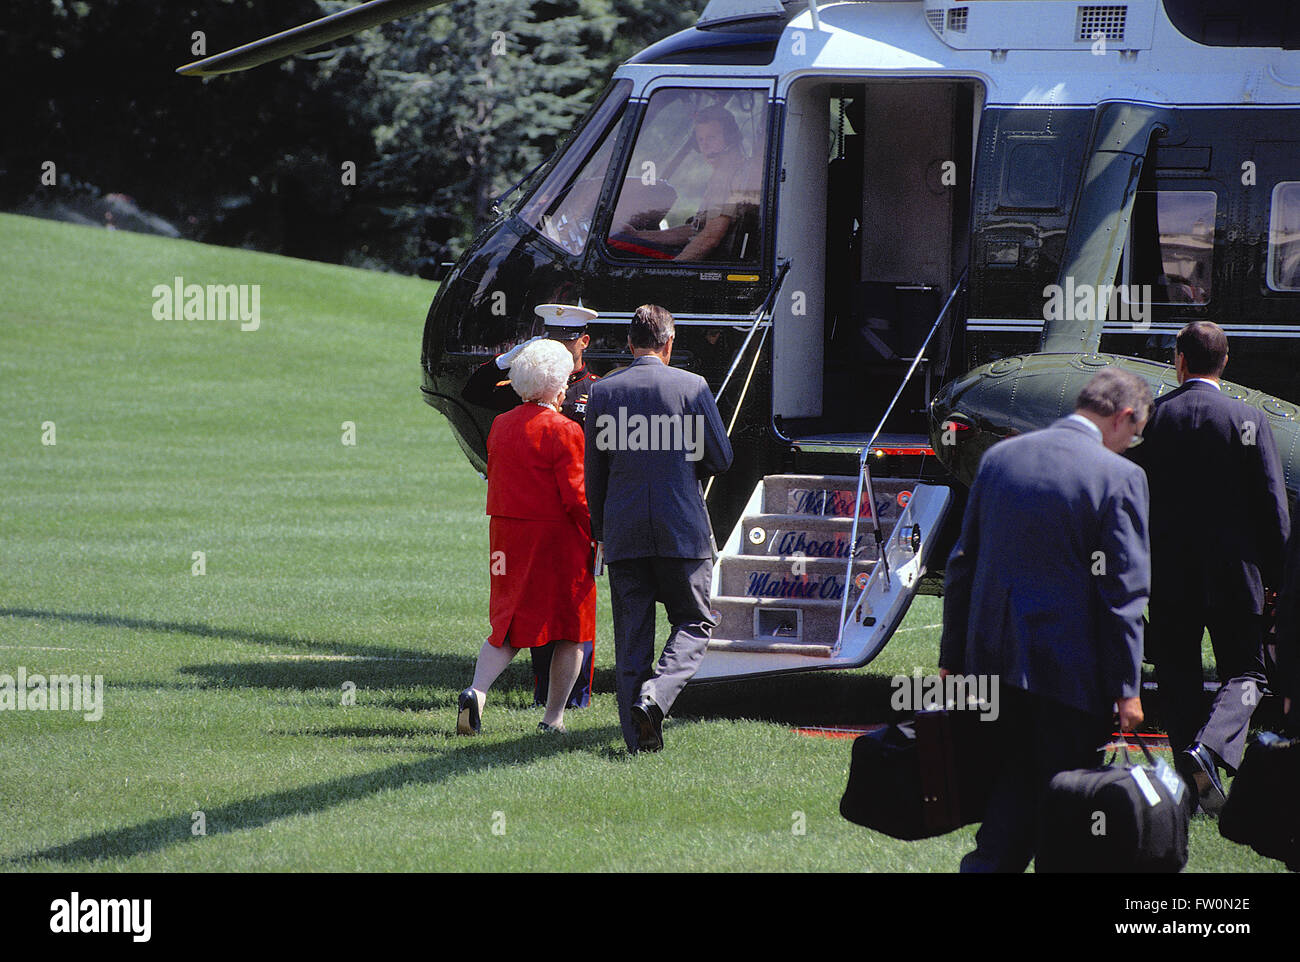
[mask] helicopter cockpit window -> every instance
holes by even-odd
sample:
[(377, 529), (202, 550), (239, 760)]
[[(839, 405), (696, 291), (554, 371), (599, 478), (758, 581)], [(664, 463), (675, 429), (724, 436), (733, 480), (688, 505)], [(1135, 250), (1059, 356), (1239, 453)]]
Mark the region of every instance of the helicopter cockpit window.
[(623, 83), (597, 107), (590, 119), (532, 197), (520, 208), (519, 217), (569, 254), (580, 255), (585, 249), (606, 173), (617, 137), (631, 83)]
[(1212, 291), (1212, 267), (1217, 204), (1217, 195), (1211, 191), (1139, 191), (1136, 195), (1132, 217), (1132, 231), (1125, 256), (1129, 269), (1129, 284), (1149, 286), (1151, 303), (1169, 305), (1203, 305), (1209, 303)]
[(1267, 279), (1269, 288), (1279, 291), (1300, 291), (1300, 182), (1283, 182), (1276, 185), (1272, 194), (1270, 217), (1269, 249)]
[(642, 259), (707, 262), (756, 263), (760, 257), (760, 214), (767, 132), (767, 90), (739, 88), (714, 89), (662, 88), (652, 94), (617, 199), (606, 243), (614, 254)]

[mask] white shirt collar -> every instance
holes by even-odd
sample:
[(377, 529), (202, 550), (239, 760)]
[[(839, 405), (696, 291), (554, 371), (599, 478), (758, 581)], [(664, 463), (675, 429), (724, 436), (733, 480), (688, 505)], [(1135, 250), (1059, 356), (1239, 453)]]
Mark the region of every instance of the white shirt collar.
[(1077, 421), (1087, 426), (1099, 441), (1103, 440), (1103, 436), (1099, 427), (1091, 420), (1085, 416), (1078, 413), (1073, 413), (1068, 416), (1069, 419)]
[(1189, 381), (1197, 381), (1208, 384), (1221, 391), (1221, 386), (1213, 380), (1200, 377), (1190, 377), (1185, 379), (1185, 383)]

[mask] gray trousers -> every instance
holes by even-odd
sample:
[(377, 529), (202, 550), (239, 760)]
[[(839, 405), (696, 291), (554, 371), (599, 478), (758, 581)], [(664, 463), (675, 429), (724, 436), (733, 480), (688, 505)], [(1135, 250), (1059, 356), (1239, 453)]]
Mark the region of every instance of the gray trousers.
[[(1147, 632), (1147, 655), (1154, 667), (1159, 690), (1160, 719), (1169, 735), (1170, 748), (1176, 753), (1200, 741), (1231, 771), (1237, 770), (1243, 757), (1251, 718), (1263, 695), (1269, 692), (1263, 657), (1263, 619), (1261, 615), (1208, 609), (1190, 597), (1174, 605), (1161, 599), (1151, 606), (1151, 617)], [(1206, 628), (1210, 634), (1220, 686), (1207, 715), (1205, 707), (1201, 644)]]
[[(665, 715), (702, 662), (715, 621), (712, 616), (709, 601), (713, 562), (710, 558), (698, 559), (648, 557), (608, 563), (615, 647), (616, 694), (622, 731), (629, 749), (635, 751), (638, 744), (636, 727), (631, 718), (631, 708), (642, 694), (652, 698)], [(664, 603), (671, 630), (658, 662), (655, 666), (655, 602)]]

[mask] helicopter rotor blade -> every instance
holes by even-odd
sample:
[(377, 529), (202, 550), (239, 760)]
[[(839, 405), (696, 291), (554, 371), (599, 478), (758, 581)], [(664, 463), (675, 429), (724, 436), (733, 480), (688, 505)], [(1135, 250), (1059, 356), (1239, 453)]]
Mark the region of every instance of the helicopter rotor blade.
[(205, 77), (250, 69), (417, 12), (446, 4), (452, 0), (371, 0), (360, 5), (202, 59), (178, 68), (176, 72), (182, 76)]

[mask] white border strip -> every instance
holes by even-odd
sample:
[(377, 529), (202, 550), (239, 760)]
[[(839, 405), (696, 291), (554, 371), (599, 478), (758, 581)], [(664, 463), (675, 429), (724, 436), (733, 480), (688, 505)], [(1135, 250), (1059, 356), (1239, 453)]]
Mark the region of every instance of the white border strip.
[[(1042, 331), (1045, 321), (1031, 319), (976, 318), (969, 318), (966, 323), (967, 330), (973, 332), (1037, 333)], [(1226, 323), (1219, 325), (1228, 333), (1248, 337), (1300, 338), (1300, 325), (1290, 324), (1235, 324)], [(1180, 321), (1151, 323), (1141, 328), (1136, 327), (1130, 322), (1106, 322), (1103, 326), (1103, 334), (1177, 334), (1186, 323)]]

